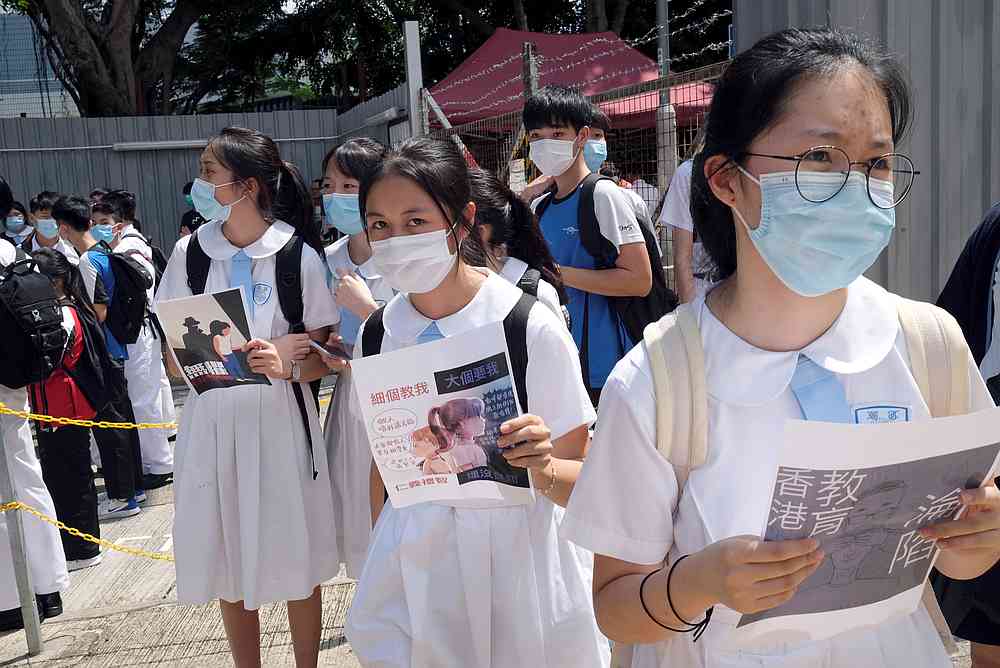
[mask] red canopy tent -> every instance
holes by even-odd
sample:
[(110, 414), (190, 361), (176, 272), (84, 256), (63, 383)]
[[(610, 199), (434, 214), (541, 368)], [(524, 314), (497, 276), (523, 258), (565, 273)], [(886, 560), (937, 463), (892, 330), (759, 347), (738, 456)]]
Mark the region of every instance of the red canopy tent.
[[(554, 84), (577, 86), (584, 82), (582, 92), (589, 96), (658, 79), (658, 70), (655, 62), (623, 41), (614, 32), (558, 35), (510, 30), (500, 27), (483, 45), (447, 77), (429, 91), (453, 126), (520, 110), (523, 104), (522, 51), (524, 42), (533, 42), (538, 56), (539, 86)], [(601, 107), (618, 127), (654, 127), (659, 93), (652, 91), (602, 103)], [(711, 85), (695, 83), (672, 87), (671, 94), (679, 125), (685, 126), (707, 111), (711, 98)]]

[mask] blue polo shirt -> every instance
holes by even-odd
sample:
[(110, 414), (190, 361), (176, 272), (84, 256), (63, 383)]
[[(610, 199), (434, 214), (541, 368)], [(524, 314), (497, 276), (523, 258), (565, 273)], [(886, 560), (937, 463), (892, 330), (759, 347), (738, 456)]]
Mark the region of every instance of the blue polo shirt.
[[(615, 365), (634, 345), (608, 299), (602, 295), (584, 292), (567, 286), (568, 308), (572, 321), (572, 334), (578, 348), (582, 351), (585, 314), (589, 333), (588, 338), (589, 386), (592, 390), (602, 388)], [(552, 200), (540, 220), (542, 232), (558, 265), (583, 269), (596, 269), (596, 261), (585, 249), (580, 239), (578, 219), (580, 188), (566, 198)], [(594, 195), (596, 212), (601, 233), (617, 247), (633, 243), (643, 243), (643, 236), (628, 195), (612, 182), (602, 181), (597, 184)]]
[[(80, 269), (90, 296), (95, 303), (100, 303), (95, 297), (101, 292), (97, 285), (98, 280), (102, 286), (107, 297), (107, 305), (113, 303), (115, 296), (115, 279), (107, 252), (99, 246), (94, 246), (81, 257)], [(105, 322), (102, 326), (105, 334), (108, 351), (112, 358), (121, 361), (129, 358), (126, 347), (117, 341)]]

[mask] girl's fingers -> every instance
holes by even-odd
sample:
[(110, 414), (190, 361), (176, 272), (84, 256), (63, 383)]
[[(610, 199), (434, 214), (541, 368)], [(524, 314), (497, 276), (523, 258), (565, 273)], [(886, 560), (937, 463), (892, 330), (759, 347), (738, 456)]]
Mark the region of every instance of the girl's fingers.
[(988, 512), (981, 512), (956, 520), (950, 520), (922, 528), (919, 533), (926, 539), (944, 539), (975, 534), (1000, 528), (1000, 513)]
[(502, 434), (507, 434), (532, 424), (544, 424), (540, 417), (529, 414), (525, 414), (507, 421), (501, 425), (500, 430)]
[(754, 590), (756, 598), (761, 598), (795, 590), (810, 576), (818, 569), (821, 561), (808, 562), (803, 566), (792, 572), (776, 577), (764, 580), (754, 585)]
[(787, 576), (799, 572), (804, 569), (816, 567), (820, 564), (825, 556), (821, 549), (812, 553), (777, 562), (748, 564), (745, 568), (747, 568), (754, 582), (765, 582), (773, 579)]
[(795, 590), (791, 590), (757, 599), (754, 603), (754, 609), (746, 612), (761, 612), (778, 606), (789, 601), (795, 595)]
[(546, 455), (541, 455), (521, 458), (516, 460), (508, 461), (509, 465), (519, 468), (540, 470), (548, 467), (551, 460), (547, 453)]
[(937, 546), (943, 550), (975, 550), (1000, 551), (1000, 529), (992, 529), (977, 533), (962, 535), (951, 538), (939, 540)]

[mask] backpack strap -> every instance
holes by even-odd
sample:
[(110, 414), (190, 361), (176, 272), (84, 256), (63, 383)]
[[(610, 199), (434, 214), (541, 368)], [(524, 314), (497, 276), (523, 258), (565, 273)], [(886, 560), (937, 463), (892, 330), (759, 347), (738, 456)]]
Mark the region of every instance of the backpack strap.
[(970, 352), (962, 331), (956, 320), (947, 312), (931, 304), (900, 298), (898, 305), (899, 318), (906, 342), (913, 376), (930, 410), (932, 417), (941, 417), (966, 414), (970, 409), (968, 368)]
[[(912, 374), (933, 418), (967, 414), (970, 409), (968, 366), (971, 355), (962, 331), (956, 320), (947, 312), (932, 304), (899, 298), (897, 311), (907, 347)], [(953, 654), (957, 649), (952, 633), (929, 580), (924, 586), (922, 601), (947, 651)]]
[(644, 332), (644, 341), (653, 375), (656, 398), (656, 431), (657, 449), (674, 469), (679, 490), (683, 489), (690, 472), (704, 464), (707, 458), (707, 396), (704, 355), (697, 321), (689, 304), (684, 304), (658, 321), (647, 326)]
[(504, 331), (511, 365), (511, 369), (520, 406), (522, 411), (528, 412), (528, 396), (526, 386), (526, 375), (528, 360), (526, 333), (530, 312), (536, 301), (532, 295), (523, 294), (503, 321)]
[(538, 289), (541, 278), (541, 273), (537, 269), (529, 268), (524, 273), (518, 281), (516, 285), (524, 293), (533, 297), (537, 297)]
[(364, 324), (362, 335), (362, 356), (367, 357), (380, 354), (385, 332), (383, 319), (386, 306), (382, 306), (368, 316)]
[(595, 260), (597, 270), (613, 267), (618, 255), (618, 251), (614, 244), (601, 233), (600, 226), (596, 211), (594, 197), (597, 185), (600, 181), (608, 181), (614, 184), (614, 180), (596, 173), (590, 173), (581, 183), (581, 190), (578, 205), (578, 220), (580, 239), (584, 248)]
[(204, 293), (206, 286), (211, 263), (210, 259), (203, 249), (198, 239), (198, 232), (193, 232), (187, 247), (186, 258), (187, 282), (192, 294), (197, 295)]

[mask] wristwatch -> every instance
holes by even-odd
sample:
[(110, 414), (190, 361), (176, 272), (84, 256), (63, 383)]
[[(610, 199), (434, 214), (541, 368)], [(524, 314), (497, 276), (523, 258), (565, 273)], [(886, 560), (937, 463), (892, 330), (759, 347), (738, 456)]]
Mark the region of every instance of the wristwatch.
[(290, 380), (294, 382), (300, 382), (301, 376), (301, 367), (296, 360), (290, 360), (291, 373)]

